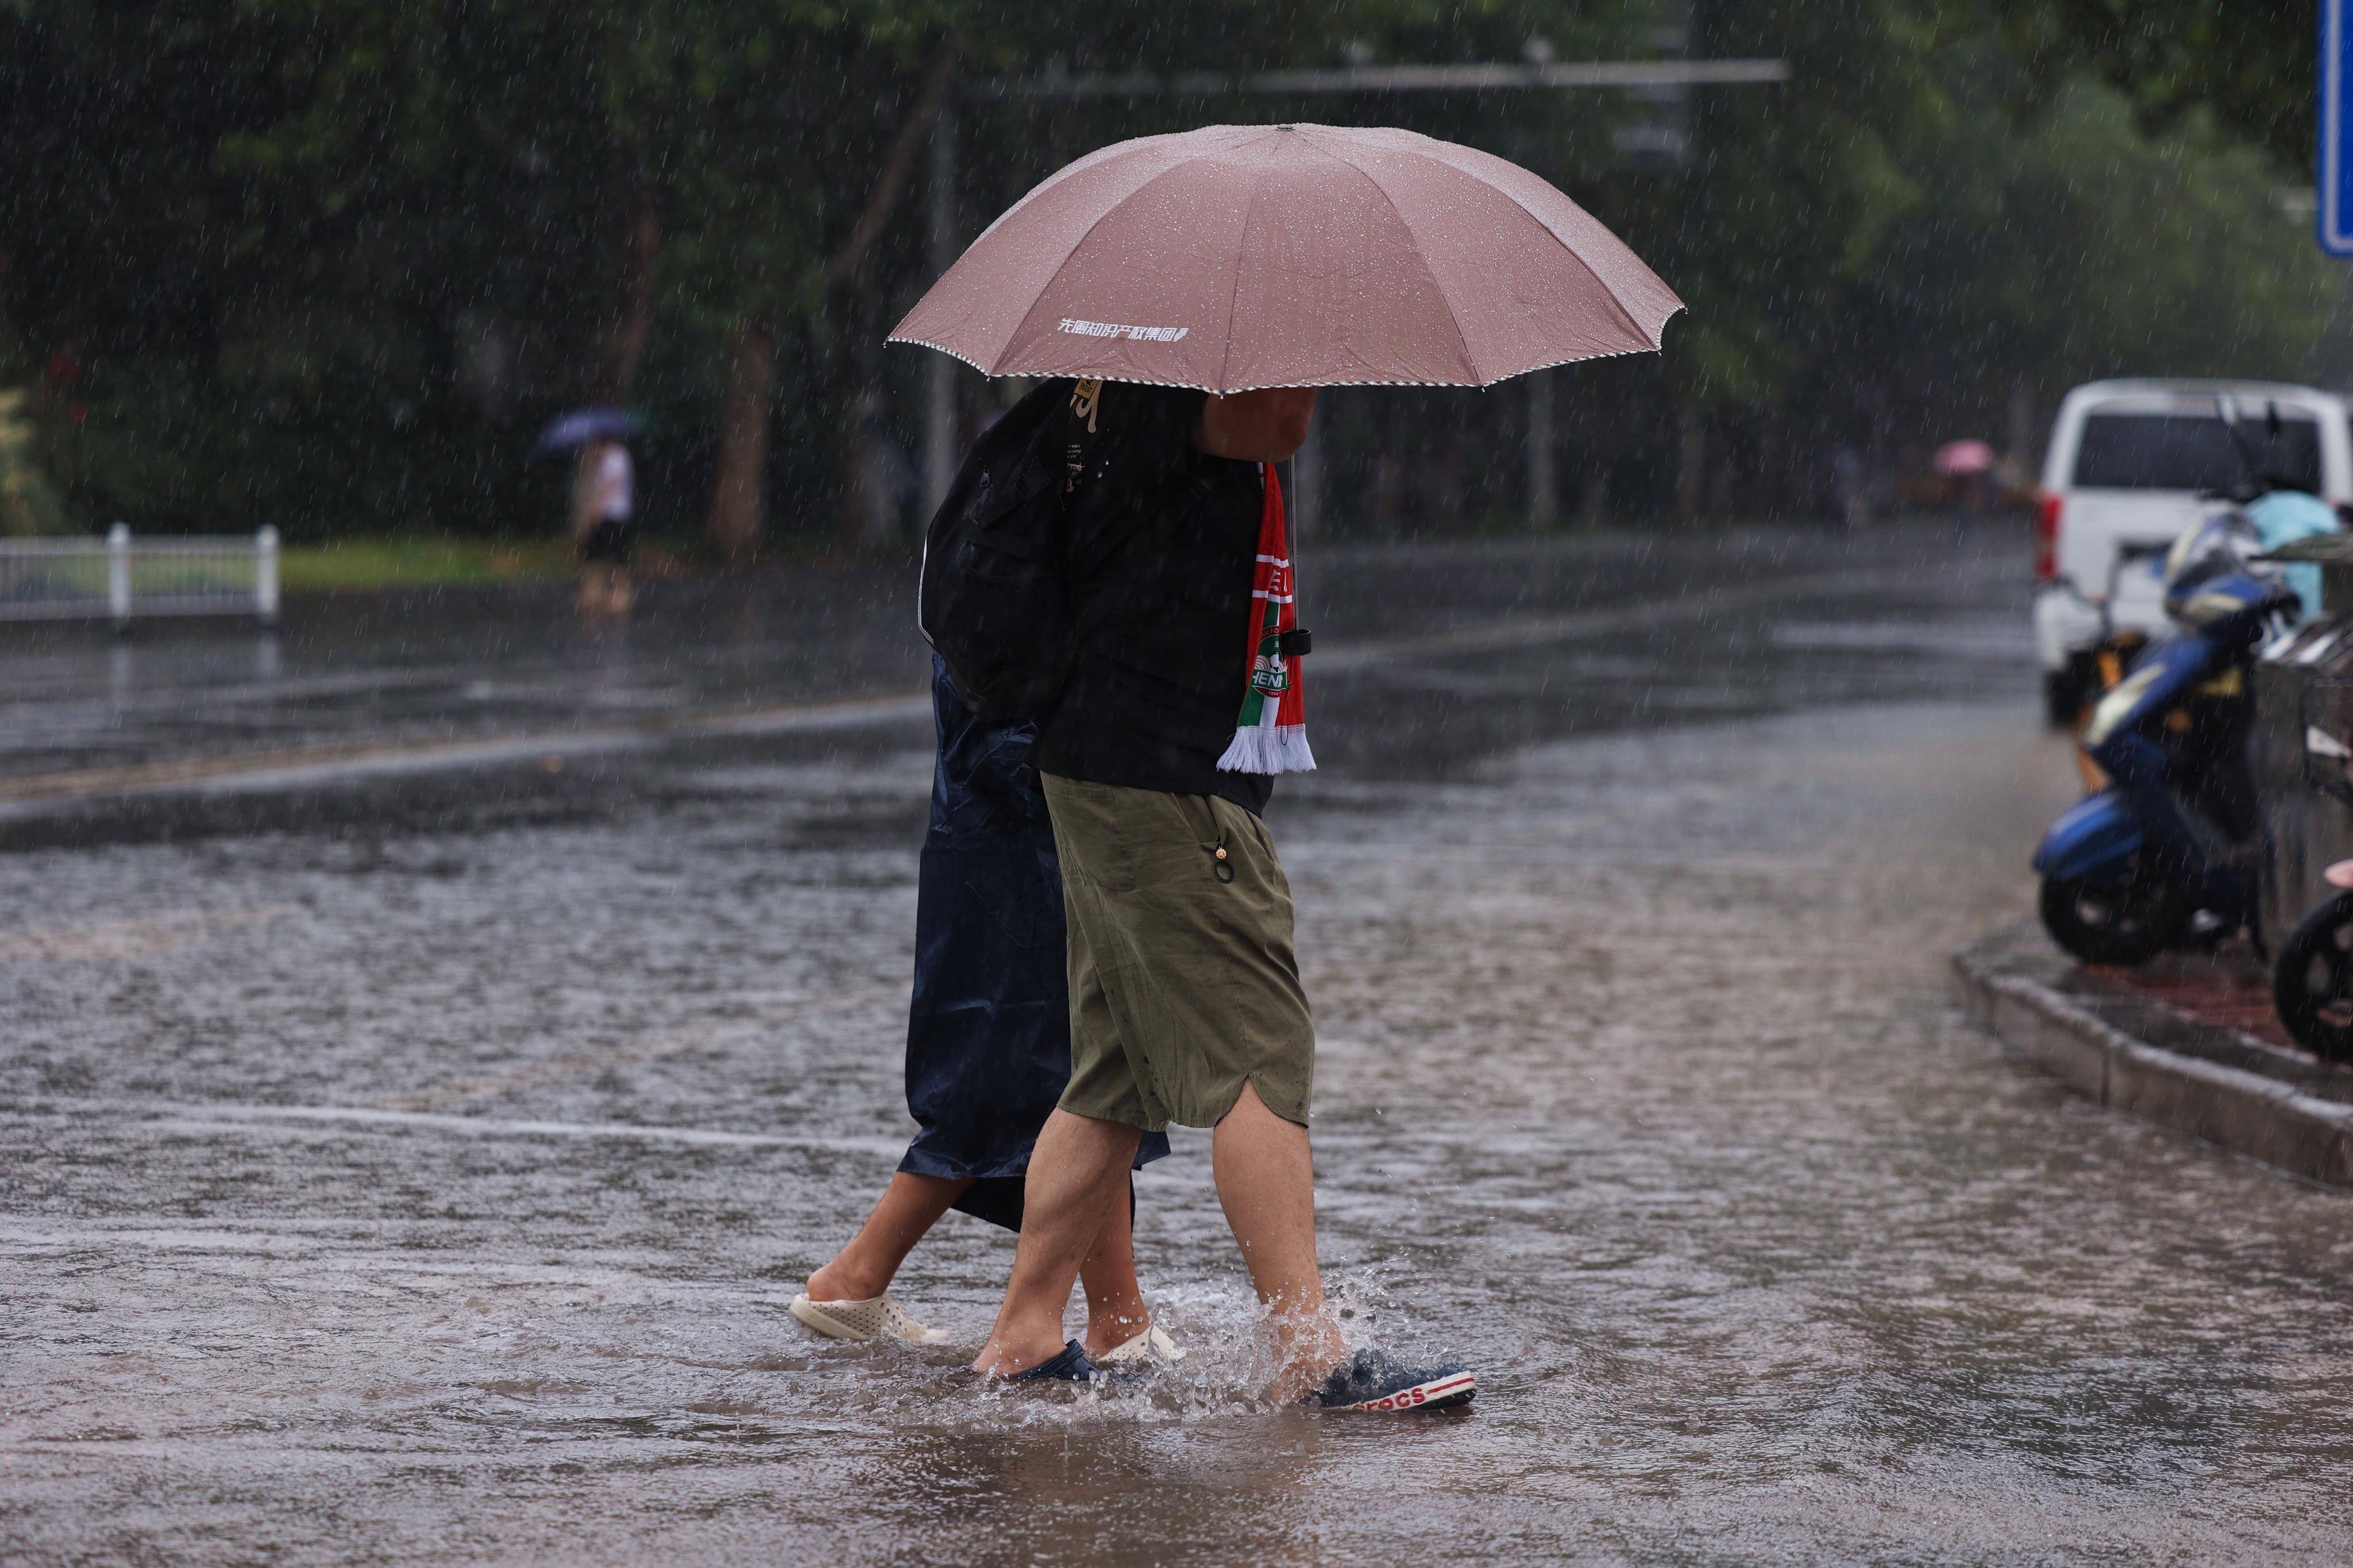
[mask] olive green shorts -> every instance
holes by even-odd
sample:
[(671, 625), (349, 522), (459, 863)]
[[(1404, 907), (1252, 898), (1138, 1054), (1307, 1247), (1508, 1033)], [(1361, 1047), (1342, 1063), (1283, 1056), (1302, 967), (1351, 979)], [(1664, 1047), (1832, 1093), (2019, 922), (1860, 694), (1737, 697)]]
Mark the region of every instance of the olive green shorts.
[(1305, 1126), (1313, 1078), (1314, 1027), (1294, 956), (1292, 894), (1271, 837), (1259, 817), (1225, 799), (1104, 785), (1044, 773), (1042, 780), (1060, 860), (1068, 921), (1071, 1071), (1060, 1108), (1078, 1115), (1158, 1131), (1167, 1124), (1212, 1127), (1229, 1111), (1248, 1081), (1276, 1115)]

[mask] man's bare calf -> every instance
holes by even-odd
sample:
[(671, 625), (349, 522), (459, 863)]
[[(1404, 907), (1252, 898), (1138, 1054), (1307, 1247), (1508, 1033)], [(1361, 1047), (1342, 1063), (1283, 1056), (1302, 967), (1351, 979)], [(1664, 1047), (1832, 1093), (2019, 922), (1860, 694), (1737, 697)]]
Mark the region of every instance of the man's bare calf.
[(1124, 1226), (1126, 1185), (1117, 1179), (1132, 1162), (1141, 1131), (1134, 1127), (1074, 1115), (1058, 1109), (1050, 1115), (1033, 1150), (1025, 1180), (1023, 1225), (1008, 1289), (988, 1342), (973, 1365), (979, 1371), (1008, 1376), (1051, 1360), (1064, 1349), (1062, 1321), (1071, 1292), (1089, 1252), (1117, 1213)]

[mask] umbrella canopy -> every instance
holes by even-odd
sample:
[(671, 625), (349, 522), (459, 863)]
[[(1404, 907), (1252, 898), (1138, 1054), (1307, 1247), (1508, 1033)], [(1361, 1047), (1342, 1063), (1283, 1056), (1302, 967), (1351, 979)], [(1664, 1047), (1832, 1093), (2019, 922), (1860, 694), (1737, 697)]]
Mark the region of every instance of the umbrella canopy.
[(1227, 393), (1271, 386), (1359, 384), (1486, 384), (1548, 364), (1659, 349), (1662, 328), (1682, 302), (1620, 240), (1548, 183), (1502, 158), (1400, 130), (1297, 125), (1215, 127), (1121, 142), (1078, 160), (1034, 189), (987, 230), (890, 335), (955, 354), (987, 374), (1087, 376)]
[(542, 431), (533, 447), (534, 455), (543, 456), (602, 439), (621, 438), (636, 434), (643, 423), (633, 412), (607, 406), (592, 406), (568, 412), (555, 418)]
[(1983, 440), (1972, 438), (1952, 441), (1939, 447), (1934, 455), (1933, 463), (1936, 471), (1941, 475), (1957, 477), (1978, 474), (1990, 470), (1996, 464), (1996, 455), (1989, 444)]

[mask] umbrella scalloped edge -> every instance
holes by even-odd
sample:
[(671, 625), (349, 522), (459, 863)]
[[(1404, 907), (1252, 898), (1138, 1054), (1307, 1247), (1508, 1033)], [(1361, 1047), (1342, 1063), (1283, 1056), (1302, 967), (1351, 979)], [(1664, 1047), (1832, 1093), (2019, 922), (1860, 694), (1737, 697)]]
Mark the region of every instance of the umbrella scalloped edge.
[[(1566, 365), (1663, 352), (1663, 335), (1666, 325), (1688, 308), (1679, 304), (1660, 324), (1661, 342), (1643, 347), (1574, 355), (1534, 365), (1486, 381), (1375, 379), (1266, 383), (1219, 389), (1201, 384), (1143, 378), (1130, 374), (1101, 374), (1099, 379), (1127, 384), (1163, 386), (1201, 391), (1213, 395), (1232, 395), (1250, 391), (1311, 384), (1318, 387), (1370, 386), (1488, 388), (1522, 375)], [(948, 354), (992, 379), (1014, 376), (1073, 376), (1085, 374), (1078, 370), (1029, 371), (1008, 369), (993, 372), (972, 357), (932, 340), (893, 332), (884, 341), (923, 347)]]

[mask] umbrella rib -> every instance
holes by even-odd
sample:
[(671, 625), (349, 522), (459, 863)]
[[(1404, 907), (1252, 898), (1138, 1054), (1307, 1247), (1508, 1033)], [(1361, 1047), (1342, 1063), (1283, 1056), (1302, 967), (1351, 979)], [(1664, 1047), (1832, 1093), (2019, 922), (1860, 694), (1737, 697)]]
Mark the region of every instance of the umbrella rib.
[(1231, 361), (1234, 351), (1234, 325), (1238, 310), (1238, 303), (1251, 225), (1259, 209), (1261, 190), (1253, 186), (1243, 216), (1240, 239), (1237, 245), (1231, 285), (1229, 289), (1224, 347), (1217, 379), (1219, 390), (1213, 395), (1223, 396), (1231, 378)]
[[(1095, 231), (1151, 186), (1188, 166), (1192, 160), (1186, 160), (1170, 165), (1141, 182), (1094, 218), (1077, 237), (1063, 258), (1048, 275), (1038, 292), (1038, 298), (1042, 300)], [(996, 363), (1000, 365), (1020, 337), (1031, 316), (1037, 312), (1038, 306), (1033, 304), (1008, 336), (1005, 346), (997, 355)], [(993, 377), (1006, 373), (1000, 369), (989, 368), (984, 373)]]
[[(1229, 290), (1224, 350), (1218, 375), (1218, 388), (1213, 390), (1212, 395), (1228, 395), (1231, 391), (1231, 361), (1234, 351), (1234, 324), (1238, 310), (1238, 300), (1251, 224), (1257, 214), (1263, 186), (1254, 185), (1251, 190), (1249, 205), (1244, 214), (1235, 263), (1232, 286)], [(1265, 127), (1261, 137), (1240, 139), (1233, 144), (1237, 148), (1264, 140), (1266, 135), (1282, 133), (1282, 126)]]
[[(1528, 205), (1500, 185), (1482, 178), (1479, 183), (1517, 208), (1548, 235), (1565, 254), (1591, 277), (1610, 307), (1634, 335), (1646, 341), (1651, 336), (1636, 321), (1610, 285), (1576, 248)], [(1395, 149), (1400, 155), (1415, 157), (1477, 180), (1477, 174), (1451, 162), (1409, 146), (1400, 146)], [(1684, 309), (1678, 298), (1677, 311)], [(1677, 312), (1670, 310), (1668, 319)]]
[[(1055, 172), (1000, 214), (972, 241), (965, 247), (967, 252), (977, 247), (1001, 226), (1055, 187), (1102, 163), (1109, 162), (1113, 154), (1144, 151), (1134, 143), (1113, 143), (1082, 156)], [(1139, 142), (1158, 142), (1184, 134), (1180, 132), (1137, 139)]]
[(1403, 230), (1416, 241), (1415, 259), (1430, 280), (1434, 293), (1444, 308), (1461, 351), (1461, 360), (1472, 377), (1470, 384), (1481, 386), (1488, 384), (1470, 346), (1458, 313), (1444, 286), (1419, 250), (1419, 236), (1414, 225), (1384, 184), (1370, 170), (1334, 151), (1325, 154), (1353, 171), (1369, 183), (1389, 207)]
[[(1043, 193), (1083, 170), (1111, 160), (1108, 155), (1134, 150), (1125, 143), (1097, 150), (1059, 171), (997, 216), (965, 249), (933, 288), (965, 263), (998, 228), (1032, 205)], [(1003, 375), (1002, 360), (1018, 336), (1018, 325), (1008, 337), (991, 363), (986, 363), (965, 353), (933, 340), (902, 334), (908, 321), (920, 312), (932, 292), (928, 290), (886, 338), (886, 342), (903, 342), (934, 348), (964, 361), (987, 376)], [(1179, 162), (1145, 177), (1087, 226), (1047, 278), (1045, 286), (1050, 286), (1095, 229), (1140, 189), (1184, 164)], [(1036, 308), (1034, 303), (1021, 317), (1024, 323)], [(1149, 142), (1166, 141), (1168, 137), (1141, 139)]]

